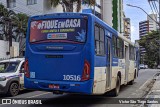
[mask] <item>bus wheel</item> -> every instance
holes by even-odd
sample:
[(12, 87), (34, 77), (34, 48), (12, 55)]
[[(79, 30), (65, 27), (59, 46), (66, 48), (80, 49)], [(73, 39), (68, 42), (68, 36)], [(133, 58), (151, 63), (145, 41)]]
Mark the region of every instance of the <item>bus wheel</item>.
[(11, 84), (8, 91), (9, 96), (14, 96), (18, 95), (19, 91), (19, 87), (18, 83), (14, 82), (12, 83)]
[(118, 97), (120, 89), (121, 81), (120, 83), (120, 78), (121, 77), (117, 76), (116, 88), (113, 90), (112, 91), (112, 96), (116, 97), (117, 95)]
[(132, 80), (127, 84), (129, 85), (133, 85), (134, 81), (134, 79)]

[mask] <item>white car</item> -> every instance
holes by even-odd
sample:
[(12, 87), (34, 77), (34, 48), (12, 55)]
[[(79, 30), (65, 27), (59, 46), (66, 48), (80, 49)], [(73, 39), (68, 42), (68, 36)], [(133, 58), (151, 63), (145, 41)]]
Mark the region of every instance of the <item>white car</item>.
[(139, 67), (139, 69), (145, 69), (145, 65), (144, 64), (140, 64)]
[(23, 89), (24, 85), (24, 58), (12, 58), (14, 59), (9, 59), (1, 61), (0, 62), (0, 93), (3, 94), (7, 94), (11, 96), (15, 96), (18, 95), (19, 91), (19, 90)]

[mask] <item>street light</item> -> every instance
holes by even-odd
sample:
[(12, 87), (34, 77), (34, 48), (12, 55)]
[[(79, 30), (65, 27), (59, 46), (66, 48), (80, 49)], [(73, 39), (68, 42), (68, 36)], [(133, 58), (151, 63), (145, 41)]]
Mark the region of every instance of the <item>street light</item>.
[(160, 28), (160, 23), (153, 19), (143, 8), (129, 4), (125, 4), (128, 6), (138, 8), (140, 9), (148, 15), (153, 21), (157, 23)]
[[(146, 16), (149, 16), (152, 20), (158, 24), (159, 28), (159, 40), (158, 43), (160, 40), (160, 12), (159, 15), (159, 22), (158, 22), (151, 17), (145, 10), (140, 7), (129, 4), (125, 4), (128, 6), (138, 8), (140, 9), (148, 15)], [(159, 60), (160, 60), (160, 46), (159, 48)], [(160, 11), (160, 0), (159, 2), (159, 13)], [(159, 61), (159, 65), (160, 65), (160, 61)], [(152, 1), (154, 0), (149, 0)], [(159, 42), (159, 44), (160, 44), (160, 43)]]

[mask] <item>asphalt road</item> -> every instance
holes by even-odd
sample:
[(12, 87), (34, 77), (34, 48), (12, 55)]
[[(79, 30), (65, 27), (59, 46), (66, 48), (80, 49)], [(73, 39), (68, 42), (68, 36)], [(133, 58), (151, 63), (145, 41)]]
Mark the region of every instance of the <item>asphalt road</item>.
[[(131, 85), (121, 86), (121, 90), (119, 96), (115, 97), (111, 97), (109, 93), (105, 95), (97, 95), (99, 96), (93, 95), (86, 95), (68, 94), (58, 95), (54, 95), (50, 92), (36, 91), (29, 91), (25, 90), (21, 92), (18, 96), (11, 98), (32, 98), (34, 99), (41, 98), (43, 105), (0, 105), (0, 107), (2, 106), (3, 107), (28, 107), (43, 106), (48, 107), (46, 106), (57, 107), (67, 107), (73, 106), (84, 107), (129, 107), (134, 105), (122, 104), (107, 104), (115, 101), (115, 98), (119, 99), (120, 98), (140, 98), (143, 92), (143, 88), (145, 83), (150, 79), (154, 77), (152, 76), (159, 70), (144, 69), (146, 70), (140, 70), (139, 72), (139, 76), (135, 81), (133, 85)], [(0, 98), (6, 98), (5, 96), (1, 96)], [(72, 104), (67, 104), (66, 106), (66, 103), (70, 103)], [(58, 104), (54, 104), (57, 103), (58, 101)]]

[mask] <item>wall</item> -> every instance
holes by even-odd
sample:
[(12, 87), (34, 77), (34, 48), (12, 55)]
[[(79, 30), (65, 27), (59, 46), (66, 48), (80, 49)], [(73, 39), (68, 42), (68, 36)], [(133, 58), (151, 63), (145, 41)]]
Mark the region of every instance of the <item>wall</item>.
[[(7, 55), (6, 56), (6, 52), (10, 51), (9, 50), (9, 42), (7, 41), (0, 40), (0, 59), (3, 58), (8, 58), (11, 56)], [(17, 53), (16, 53), (19, 57), (19, 43), (17, 42), (12, 42), (12, 45), (16, 47), (18, 49), (14, 49), (17, 50)]]

